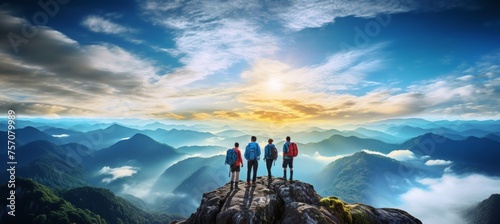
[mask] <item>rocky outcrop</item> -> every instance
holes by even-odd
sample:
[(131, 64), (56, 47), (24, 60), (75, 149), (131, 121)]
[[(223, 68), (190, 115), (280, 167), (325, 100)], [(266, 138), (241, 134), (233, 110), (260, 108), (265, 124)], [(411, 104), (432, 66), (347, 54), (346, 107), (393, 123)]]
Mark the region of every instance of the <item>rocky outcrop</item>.
[(470, 208), (465, 211), (464, 217), (467, 223), (476, 224), (496, 224), (500, 223), (500, 215), (498, 211), (500, 211), (500, 194), (492, 194), (489, 198), (484, 200), (476, 205)]
[(387, 208), (374, 208), (370, 206), (361, 204), (347, 204), (335, 197), (323, 198), (317, 194), (312, 185), (300, 181), (286, 182), (280, 178), (269, 181), (265, 178), (259, 177), (257, 181), (257, 187), (245, 189), (241, 181), (239, 185), (241, 190), (231, 190), (229, 184), (210, 192), (204, 194), (199, 207), (187, 220), (176, 222), (185, 224), (192, 223), (288, 223), (390, 223), (421, 223), (421, 221), (402, 210)]

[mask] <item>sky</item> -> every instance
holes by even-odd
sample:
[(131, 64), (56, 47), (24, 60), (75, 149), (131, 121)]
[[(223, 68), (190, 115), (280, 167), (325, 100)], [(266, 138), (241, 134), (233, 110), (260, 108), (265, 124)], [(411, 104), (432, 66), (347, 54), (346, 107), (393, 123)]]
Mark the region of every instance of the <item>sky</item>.
[(500, 119), (500, 4), (496, 1), (425, 0), (333, 1), (305, 0), (288, 1), (282, 0), (215, 0), (165, 1), (155, 0), (135, 1), (53, 0), (31, 1), (8, 0), (0, 2), (0, 109), (15, 109), (18, 114), (30, 117), (140, 118), (157, 120), (235, 124), (322, 124), (331, 125), (366, 122), (385, 119), (412, 117), (432, 119)]

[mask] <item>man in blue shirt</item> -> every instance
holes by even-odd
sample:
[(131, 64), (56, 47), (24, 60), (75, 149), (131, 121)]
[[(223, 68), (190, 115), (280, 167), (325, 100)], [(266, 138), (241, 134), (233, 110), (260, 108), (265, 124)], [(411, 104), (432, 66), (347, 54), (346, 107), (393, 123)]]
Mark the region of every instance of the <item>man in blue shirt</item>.
[(256, 143), (257, 138), (254, 136), (251, 137), (251, 142), (249, 143), (248, 144), (245, 150), (245, 159), (247, 159), (247, 170), (248, 168), (247, 175), (247, 183), (245, 187), (248, 188), (250, 187), (250, 178), (251, 172), (253, 169), (252, 187), (256, 187), (256, 178), (258, 166), (258, 161), (260, 158), (261, 151), (260, 147), (258, 143)]

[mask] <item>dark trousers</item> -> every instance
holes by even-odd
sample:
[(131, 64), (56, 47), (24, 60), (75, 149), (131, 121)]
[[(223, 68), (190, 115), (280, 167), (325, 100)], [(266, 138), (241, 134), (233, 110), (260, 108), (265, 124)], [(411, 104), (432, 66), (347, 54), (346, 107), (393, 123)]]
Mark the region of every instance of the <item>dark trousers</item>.
[(266, 159), (266, 165), (268, 173), (268, 177), (271, 177), (271, 169), (273, 161), (273, 159)]
[(247, 182), (250, 182), (250, 175), (253, 168), (253, 173), (252, 182), (256, 182), (256, 178), (257, 174), (256, 174), (258, 166), (258, 161), (256, 160), (249, 160), (247, 164), (247, 170), (248, 168), (247, 175)]

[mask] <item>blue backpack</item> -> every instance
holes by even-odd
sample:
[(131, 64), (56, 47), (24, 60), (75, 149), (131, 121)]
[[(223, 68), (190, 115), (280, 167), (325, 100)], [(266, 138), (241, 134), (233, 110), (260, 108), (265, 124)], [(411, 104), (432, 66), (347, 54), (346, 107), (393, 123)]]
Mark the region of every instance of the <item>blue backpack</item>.
[(230, 165), (230, 166), (234, 164), (236, 162), (237, 158), (236, 151), (233, 149), (228, 149), (226, 153), (226, 155), (225, 164)]
[(255, 160), (257, 156), (257, 148), (256, 143), (249, 143), (246, 148), (245, 151), (245, 159), (250, 160)]

